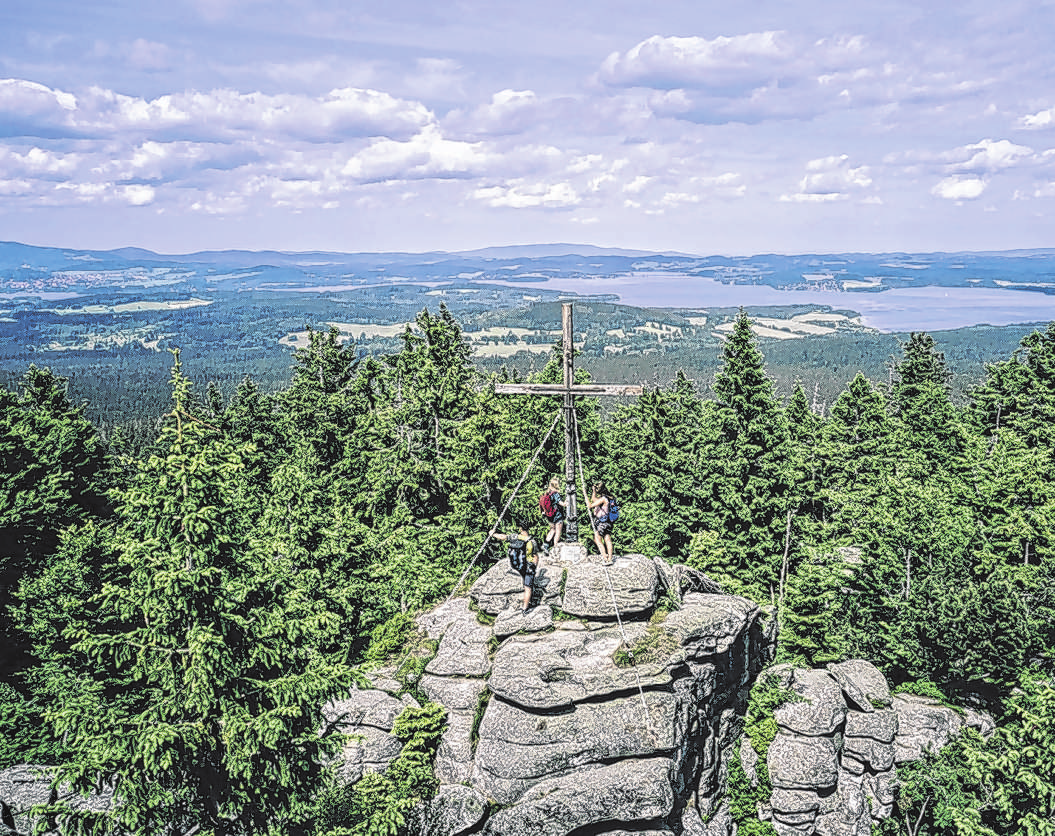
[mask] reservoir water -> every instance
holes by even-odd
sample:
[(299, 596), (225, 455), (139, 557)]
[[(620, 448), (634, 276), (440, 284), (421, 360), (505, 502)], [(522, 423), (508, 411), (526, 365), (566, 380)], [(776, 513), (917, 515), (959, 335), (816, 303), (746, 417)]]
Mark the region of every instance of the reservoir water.
[[(884, 332), (922, 330), (945, 330), (980, 324), (999, 325), (1054, 321), (1055, 317), (1055, 296), (1037, 292), (995, 288), (931, 286), (893, 289), (880, 292), (850, 292), (807, 290), (783, 290), (763, 285), (725, 284), (714, 279), (688, 274), (642, 272), (600, 277), (553, 278), (545, 282), (545, 288), (571, 291), (582, 294), (617, 294), (622, 303), (635, 306), (693, 308), (776, 305), (821, 305), (860, 312), (864, 324)], [(525, 282), (515, 282), (516, 286), (525, 287)]]

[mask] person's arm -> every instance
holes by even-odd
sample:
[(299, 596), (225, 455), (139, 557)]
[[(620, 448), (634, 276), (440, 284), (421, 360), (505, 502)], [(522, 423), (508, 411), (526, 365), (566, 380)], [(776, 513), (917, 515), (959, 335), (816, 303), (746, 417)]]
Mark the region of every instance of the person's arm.
[(509, 536), (505, 534), (496, 532), (493, 536), (496, 539), (504, 541), (507, 540)]

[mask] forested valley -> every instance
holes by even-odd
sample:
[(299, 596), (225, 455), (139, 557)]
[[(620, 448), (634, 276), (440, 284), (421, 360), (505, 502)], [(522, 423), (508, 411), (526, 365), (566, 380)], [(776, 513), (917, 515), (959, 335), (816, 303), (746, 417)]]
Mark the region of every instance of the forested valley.
[[(489, 533), (558, 414), (561, 398), (496, 396), (493, 385), (519, 376), (477, 370), (456, 319), (443, 308), (421, 312), (394, 354), (362, 355), (335, 332), (312, 332), (307, 348), (297, 350), (288, 387), (270, 395), (248, 378), (229, 399), (213, 387), (196, 390), (173, 354), (170, 407), (150, 445), (132, 448), (118, 430), (103, 439), (52, 372), (32, 367), (12, 390), (0, 390), (0, 572), (4, 654), (0, 698), (0, 767), (21, 763), (57, 764), (61, 779), (85, 790), (110, 782), (122, 804), (110, 810), (50, 811), (68, 833), (327, 834), (398, 833), (406, 810), (435, 789), (427, 766), (443, 718), (427, 706), (403, 719), (404, 754), (384, 776), (369, 776), (348, 793), (333, 786), (324, 765), (341, 741), (323, 720), (322, 705), (357, 682), (359, 668), (403, 650), (407, 689), (415, 687), (410, 614), (447, 597)], [(1000, 728), (988, 741), (971, 733), (903, 773), (897, 813), (883, 824), (886, 834), (1053, 834), (1055, 824), (1055, 326), (1030, 333), (1013, 356), (987, 367), (985, 379), (962, 403), (953, 402), (942, 348), (927, 334), (911, 334), (881, 383), (857, 374), (821, 416), (813, 412), (808, 379), (785, 402), (778, 398), (745, 314), (722, 345), (719, 369), (704, 398), (685, 375), (603, 413), (596, 399), (579, 399), (577, 417), (587, 479), (603, 478), (622, 506), (615, 551), (658, 556), (702, 570), (729, 591), (774, 608), (780, 627), (779, 660), (808, 666), (852, 658), (870, 659), (895, 686), (991, 711)], [(541, 534), (537, 494), (551, 475), (564, 471), (559, 443), (545, 445), (505, 519), (525, 519)], [(560, 345), (534, 381), (559, 381)]]

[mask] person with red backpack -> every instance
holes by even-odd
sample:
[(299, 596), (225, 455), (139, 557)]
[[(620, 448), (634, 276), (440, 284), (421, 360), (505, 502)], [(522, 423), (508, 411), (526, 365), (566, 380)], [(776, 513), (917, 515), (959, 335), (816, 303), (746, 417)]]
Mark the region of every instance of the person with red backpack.
[(559, 492), (559, 481), (557, 477), (552, 477), (547, 490), (539, 497), (539, 504), (543, 515), (549, 524), (549, 528), (543, 539), (543, 551), (548, 554), (549, 547), (559, 545), (561, 538), (566, 512), (566, 508)]

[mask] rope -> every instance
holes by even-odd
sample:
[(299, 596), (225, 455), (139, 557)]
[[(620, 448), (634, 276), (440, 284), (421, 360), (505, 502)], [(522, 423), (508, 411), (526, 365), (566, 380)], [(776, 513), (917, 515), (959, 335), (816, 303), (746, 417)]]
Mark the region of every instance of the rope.
[(563, 406), (557, 412), (553, 421), (542, 442), (536, 450), (531, 460), (498, 517), (493, 527), (488, 533), (486, 538), (451, 591), (445, 602), (449, 602), (465, 580), (475, 563), (486, 548), (502, 520), (533, 467), (538, 457), (548, 442), (550, 437), (560, 418)]
[[(614, 589), (607, 564), (602, 564), (624, 646), (631, 662), (631, 666), (634, 672), (648, 732), (653, 733), (649, 709), (644, 694), (640, 674), (636, 665), (636, 661), (623, 625), (620, 611), (614, 593)], [(581, 450), (577, 422), (577, 417), (573, 411), (572, 421), (576, 446), (576, 457), (584, 499), (584, 503), (594, 535), (597, 536), (596, 523), (586, 492), (586, 482), (582, 464)], [(614, 563), (614, 552), (612, 558)]]

